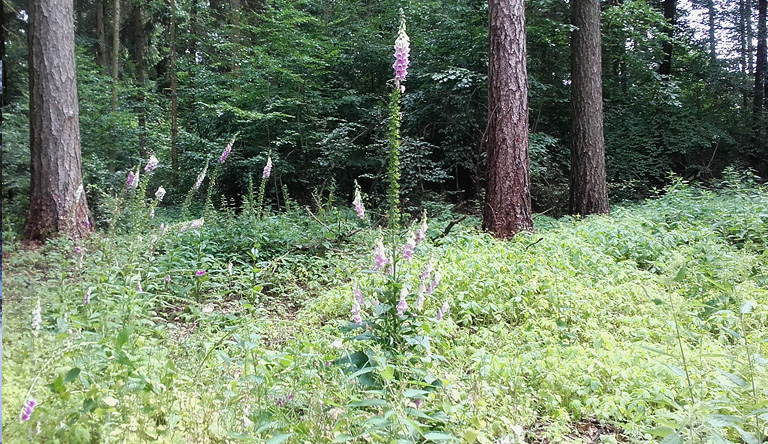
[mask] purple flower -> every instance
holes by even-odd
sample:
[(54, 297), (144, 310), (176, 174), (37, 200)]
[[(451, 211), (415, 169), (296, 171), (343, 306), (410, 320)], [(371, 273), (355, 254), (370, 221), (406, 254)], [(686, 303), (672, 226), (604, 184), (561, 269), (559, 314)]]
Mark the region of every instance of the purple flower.
[(362, 292), (360, 288), (356, 286), (354, 292), (355, 298), (358, 303), (362, 306), (364, 305), (364, 298)]
[(204, 168), (200, 174), (199, 174), (195, 183), (193, 187), (195, 189), (193, 190), (198, 190), (206, 176), (207, 171), (208, 167), (208, 163), (206, 161), (206, 164)]
[(443, 303), (443, 304), (438, 310), (436, 316), (437, 321), (441, 321), (445, 315), (446, 315), (450, 308), (450, 307), (447, 301)]
[(83, 254), (83, 248), (79, 247), (81, 246), (76, 246), (75, 249), (76, 254), (80, 255)]
[(138, 168), (135, 174), (133, 174), (132, 179), (130, 183), (129, 187), (133, 188), (137, 188), (137, 185), (138, 187), (140, 176)]
[(403, 286), (400, 293), (400, 298), (396, 308), (397, 310), (397, 314), (400, 318), (404, 316), (406, 310), (408, 310), (408, 305), (406, 301), (406, 296), (408, 295), (408, 291), (407, 287)]
[(430, 261), (420, 275), (420, 280), (424, 281), (427, 280), (432, 272), (433, 266), (432, 261)]
[(231, 151), (237, 135), (235, 135), (228, 144), (225, 148), (221, 154), (220, 159), (220, 163), (224, 163)]
[(151, 155), (146, 166), (145, 167), (144, 171), (146, 172), (150, 172), (157, 168), (157, 167), (159, 163), (157, 158), (153, 155)]
[(130, 188), (133, 187), (134, 178), (134, 174), (133, 171), (130, 171), (127, 177), (126, 182), (126, 188)]
[(83, 305), (88, 305), (91, 301), (91, 289), (89, 288), (85, 294), (84, 297), (83, 301)]
[(395, 51), (394, 55), (396, 60), (393, 65), (395, 72), (395, 85), (401, 92), (404, 91), (404, 86), (400, 84), (405, 80), (408, 73), (410, 46), (409, 36), (406, 33), (406, 25), (404, 16), (401, 15), (400, 27), (394, 47)]
[(165, 281), (167, 284), (171, 282), (171, 277), (170, 275), (166, 275), (165, 280)]
[(355, 190), (355, 194), (354, 198), (353, 203), (354, 208), (358, 216), (361, 220), (365, 218), (365, 209), (363, 205), (361, 196), (359, 188)]
[(362, 325), (361, 307), (357, 300), (356, 299), (353, 303), (352, 308), (352, 319), (354, 323), (358, 325)]
[(418, 399), (415, 399), (413, 402), (416, 409), (420, 409), (421, 403), (422, 405), (422, 400)]
[(137, 292), (143, 292), (142, 285), (141, 286), (141, 282), (140, 280), (137, 286)]
[(83, 225), (87, 228), (90, 228), (91, 224), (89, 219), (87, 218), (86, 217), (83, 221)]
[(270, 176), (273, 164), (272, 163), (271, 157), (272, 156), (268, 157), (267, 162), (263, 170), (263, 173), (262, 178), (267, 180)]
[(200, 277), (205, 275), (206, 273), (206, 271), (204, 270), (199, 270), (195, 273), (196, 275), (196, 276)]
[(431, 295), (439, 284), (441, 279), (441, 276), (439, 272), (435, 272), (432, 282), (427, 286), (426, 293)]
[(417, 233), (415, 238), (416, 244), (418, 244), (422, 242), (426, 237), (427, 230), (428, 228), (426, 210), (423, 214), (421, 227), (420, 228)]
[(412, 257), (416, 243), (416, 242), (412, 233), (410, 233), (402, 253), (402, 257), (408, 262)]
[(20, 417), (21, 421), (28, 421), (31, 417), (33, 413), (34, 409), (37, 404), (36, 399), (30, 398), (24, 405)]
[(377, 271), (381, 270), (384, 266), (390, 263), (390, 260), (386, 257), (386, 253), (381, 239), (379, 239), (374, 250), (374, 269)]
[(415, 307), (417, 310), (421, 310), (425, 301), (425, 288), (423, 283), (420, 283), (418, 290), (418, 294), (417, 298), (415, 302)]

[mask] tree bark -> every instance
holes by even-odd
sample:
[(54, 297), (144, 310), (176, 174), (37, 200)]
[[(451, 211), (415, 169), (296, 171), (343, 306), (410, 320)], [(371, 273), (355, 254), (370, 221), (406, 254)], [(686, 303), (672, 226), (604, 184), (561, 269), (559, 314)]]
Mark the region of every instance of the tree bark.
[(663, 59), (658, 71), (660, 75), (667, 77), (671, 75), (672, 69), (673, 40), (676, 23), (676, 0), (663, 0), (663, 11), (664, 17), (667, 23), (666, 34), (666, 38), (662, 45)]
[(766, 87), (768, 87), (768, 32), (766, 22), (766, 17), (768, 0), (758, 0), (758, 18), (757, 41), (757, 49), (755, 69), (755, 79), (753, 103), (753, 122), (754, 144), (759, 156), (764, 156), (766, 149), (766, 134), (764, 110), (768, 106), (766, 103)]
[(174, 182), (178, 179), (179, 167), (178, 138), (178, 133), (177, 110), (178, 106), (177, 99), (177, 69), (176, 62), (177, 58), (176, 49), (176, 11), (175, 0), (170, 0), (170, 25), (169, 29), (170, 51), (170, 77), (171, 99), (171, 156), (172, 170), (174, 174)]
[(609, 214), (609, 204), (607, 192), (603, 124), (602, 77), (600, 19), (600, 0), (571, 0), (572, 25), (576, 28), (572, 33), (571, 52), (572, 76), (572, 125), (571, 146), (570, 213), (585, 216), (591, 214)]
[(96, 0), (96, 25), (97, 47), (97, 64), (102, 67), (102, 74), (106, 74), (108, 65), (108, 60), (106, 38), (105, 10), (104, 5), (104, 0)]
[(117, 85), (119, 78), (119, 64), (120, 30), (120, 0), (114, 0), (113, 34), (112, 49), (112, 87), (111, 106), (113, 111), (117, 110)]
[(714, 2), (714, 0), (707, 0), (708, 18), (709, 50), (710, 60), (713, 64), (717, 61), (716, 38), (716, 12)]
[(31, 186), (30, 205), (25, 230), (26, 239), (41, 241), (62, 233), (74, 239), (86, 236), (91, 230), (92, 225), (82, 181), (79, 127), (79, 111), (76, 79), (73, 4), (73, 0), (38, 0), (29, 2), (29, 35)]
[(146, 71), (146, 64), (144, 56), (144, 49), (146, 46), (146, 36), (144, 28), (144, 17), (142, 3), (138, 2), (134, 7), (135, 49), (136, 75), (138, 84), (137, 95), (138, 109), (136, 110), (138, 125), (139, 153), (142, 158), (147, 158), (146, 141), (146, 107), (145, 103)]
[(528, 96), (524, 0), (489, 0), (489, 89), (488, 126), (486, 142), (487, 155), (486, 196), (483, 217), (483, 228), (489, 231), (497, 238), (506, 239), (523, 230), (532, 231), (533, 227), (530, 195), (528, 129)]

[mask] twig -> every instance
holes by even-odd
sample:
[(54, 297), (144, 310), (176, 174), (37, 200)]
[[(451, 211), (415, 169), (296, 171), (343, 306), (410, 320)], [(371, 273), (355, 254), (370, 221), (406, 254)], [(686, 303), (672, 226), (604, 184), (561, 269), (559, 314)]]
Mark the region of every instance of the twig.
[(446, 226), (444, 230), (440, 235), (436, 236), (431, 239), (434, 243), (435, 242), (442, 238), (447, 236), (455, 225), (461, 222), (468, 217), (466, 216), (468, 215), (463, 215), (458, 218), (454, 219)]

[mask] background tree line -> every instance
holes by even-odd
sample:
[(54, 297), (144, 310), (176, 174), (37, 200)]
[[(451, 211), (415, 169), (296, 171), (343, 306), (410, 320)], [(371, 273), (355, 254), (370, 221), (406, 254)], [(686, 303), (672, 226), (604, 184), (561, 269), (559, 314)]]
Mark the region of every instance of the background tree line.
[[(154, 153), (160, 160), (159, 176), (175, 190), (189, 189), (207, 160), (213, 160), (234, 134), (238, 134), (231, 159), (216, 180), (222, 199), (236, 199), (247, 190), (250, 177), (258, 177), (268, 155), (274, 159), (277, 185), (269, 198), (281, 206), (283, 185), (296, 198), (309, 199), (309, 189), (322, 194), (333, 188), (348, 196), (356, 179), (368, 194), (383, 196), (387, 152), (386, 108), (398, 7), (404, 7), (412, 42), (411, 75), (403, 100), (402, 185), (406, 206), (416, 206), (421, 199), (441, 196), (457, 201), (481, 198), (485, 184), (486, 136), (488, 125), (488, 2), (479, 0), (446, 1), (256, 0), (75, 0), (74, 8), (84, 181), (96, 224), (108, 218), (106, 200), (124, 185), (126, 173)], [(691, 178), (710, 178), (729, 165), (754, 168), (762, 176), (768, 172), (768, 136), (766, 128), (766, 0), (704, 1), (613, 0), (601, 2), (602, 77), (605, 147), (609, 191), (613, 198), (640, 198), (664, 183), (670, 171)], [(571, 134), (571, 5), (564, 0), (526, 0), (527, 63), (532, 210), (556, 215), (568, 212)], [(22, 220), (28, 205), (29, 169), (28, 5), (24, 1), (4, 0), (3, 173), (4, 227)], [(175, 191), (166, 198), (179, 204), (185, 191)]]

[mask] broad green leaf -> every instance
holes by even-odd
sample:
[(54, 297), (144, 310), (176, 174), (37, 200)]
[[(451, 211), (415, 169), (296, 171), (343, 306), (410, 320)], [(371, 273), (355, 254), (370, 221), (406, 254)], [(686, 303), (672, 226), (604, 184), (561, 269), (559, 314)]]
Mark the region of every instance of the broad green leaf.
[(110, 396), (105, 396), (107, 397), (103, 397), (102, 400), (106, 405), (110, 407), (114, 407), (118, 404), (118, 400)]
[(340, 434), (336, 436), (332, 442), (334, 443), (338, 443), (345, 442), (355, 439), (354, 437), (348, 434)]
[(68, 371), (63, 380), (63, 383), (66, 384), (72, 381), (78, 377), (81, 371), (79, 368), (75, 367)]
[(743, 303), (740, 308), (740, 313), (743, 314), (749, 314), (756, 307), (756, 303), (754, 301), (748, 300)]
[(128, 340), (130, 335), (130, 330), (127, 326), (119, 333), (117, 338), (116, 341), (116, 346), (117, 348), (121, 348)]
[(378, 406), (387, 405), (387, 403), (384, 399), (372, 398), (353, 402), (348, 405), (350, 407), (361, 407)]
[(747, 382), (739, 376), (721, 369), (717, 369), (721, 374), (725, 376), (731, 381), (738, 386), (745, 388), (748, 386)]
[(286, 441), (294, 434), (290, 433), (287, 433), (289, 434), (281, 434), (273, 436), (273, 437), (266, 442), (266, 444), (278, 444), (282, 443)]
[(678, 271), (674, 279), (672, 280), (675, 282), (680, 282), (684, 280), (686, 276), (687, 272), (687, 264), (683, 264), (683, 265)]
[(678, 432), (671, 434), (666, 437), (662, 440), (660, 444), (684, 444), (684, 441)]
[(473, 429), (467, 429), (462, 440), (468, 444), (473, 444), (477, 439), (481, 432), (477, 430)]
[(414, 399), (426, 399), (425, 395), (427, 395), (430, 393), (428, 391), (415, 389), (408, 389), (403, 392), (403, 396), (407, 398)]
[(457, 441), (457, 439), (452, 435), (446, 433), (440, 432), (430, 432), (423, 435), (424, 438), (429, 441)]

